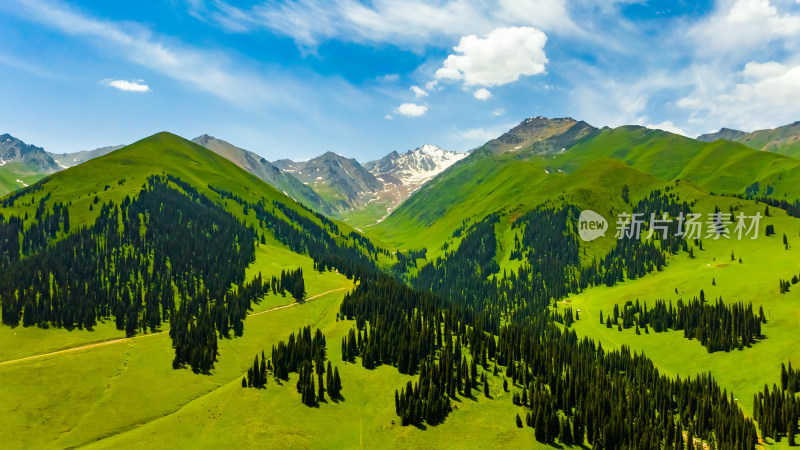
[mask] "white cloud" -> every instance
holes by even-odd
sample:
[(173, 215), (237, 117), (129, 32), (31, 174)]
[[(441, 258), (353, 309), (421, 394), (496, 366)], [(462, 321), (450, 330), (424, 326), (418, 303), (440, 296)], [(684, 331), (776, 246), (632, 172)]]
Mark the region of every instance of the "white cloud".
[(414, 93), (417, 98), (426, 97), (429, 95), (427, 92), (418, 86), (415, 85), (410, 88)]
[(291, 96), (282, 94), (268, 86), (258, 77), (241, 70), (229, 71), (230, 61), (221, 54), (188, 48), (173, 42), (167, 44), (167, 39), (153, 35), (150, 31), (131, 23), (120, 24), (91, 18), (76, 11), (68, 5), (57, 1), (26, 0), (18, 3), (15, 12), (29, 19), (66, 34), (90, 39), (99, 46), (134, 63), (188, 84), (196, 88), (241, 106), (257, 106), (266, 102), (292, 102)]
[(578, 29), (569, 20), (569, 14), (564, 0), (499, 0), (499, 7), (496, 11), (497, 15), (505, 19), (510, 23), (520, 23), (544, 29)]
[(783, 75), (788, 71), (787, 67), (783, 64), (773, 61), (765, 63), (757, 63), (752, 61), (746, 64), (742, 74), (746, 77), (753, 79), (764, 79), (776, 77)]
[(665, 121), (658, 124), (648, 124), (644, 126), (647, 128), (654, 129), (658, 129), (664, 131), (685, 136), (689, 136), (689, 134), (680, 128), (675, 125), (672, 121)]
[(404, 103), (396, 108), (395, 112), (408, 117), (416, 117), (424, 115), (427, 111), (428, 107), (424, 105), (420, 105), (413, 103)]
[(501, 116), (501, 115), (505, 114), (505, 110), (502, 108), (500, 108), (493, 111), (492, 110), (492, 115), (496, 117)]
[(494, 131), (483, 128), (473, 128), (460, 132), (460, 136), (468, 140), (472, 141), (481, 142), (485, 142), (494, 138), (498, 136)]
[(486, 100), (492, 97), (492, 94), (489, 90), (485, 88), (481, 88), (477, 90), (473, 93), (473, 94), (476, 99), (482, 100)]
[(800, 36), (800, 16), (781, 12), (768, 0), (728, 0), (719, 2), (717, 9), (708, 18), (697, 23), (689, 30), (689, 36), (693, 37), (698, 46), (698, 52), (706, 56), (718, 57), (722, 54), (744, 54), (748, 51), (762, 50), (771, 42), (777, 40), (787, 40), (786, 45), (796, 46), (796, 38)]
[(738, 73), (725, 76), (714, 70), (710, 70), (704, 73), (705, 77), (692, 93), (680, 99), (676, 104), (691, 113), (692, 121), (696, 123), (712, 123), (716, 126), (726, 126), (747, 129), (775, 127), (796, 120), (800, 113), (800, 64), (784, 64), (771, 61), (764, 63), (750, 62)]
[(395, 82), (400, 78), (399, 74), (393, 73), (389, 74), (387, 74), (380, 76), (376, 78), (377, 81), (391, 83), (391, 82)]
[(393, 120), (393, 116), (389, 114), (387, 114), (383, 117), (387, 120)]
[(676, 92), (684, 92), (691, 87), (693, 78), (682, 71), (644, 71), (633, 76), (629, 74), (612, 76), (576, 66), (572, 81), (573, 87), (570, 93), (571, 100), (574, 105), (571, 114), (596, 126), (608, 126), (615, 127), (628, 124), (636, 124), (643, 125), (649, 122), (647, 116), (656, 113), (672, 118), (672, 110), (677, 109), (671, 100), (677, 96)]
[(454, 48), (455, 53), (448, 56), (443, 65), (435, 74), (436, 79), (462, 80), (466, 86), (495, 86), (507, 84), (518, 80), (520, 76), (542, 74), (545, 70), (545, 65), (548, 61), (544, 49), (547, 39), (546, 35), (538, 29), (527, 27), (496, 28), (483, 39), (473, 35), (462, 37), (459, 45)]
[(151, 92), (150, 87), (141, 80), (130, 81), (124, 80), (115, 80), (108, 79), (100, 81), (102, 82), (100, 83), (106, 86), (115, 88), (123, 91), (132, 92), (138, 92), (140, 93)]
[(216, 22), (230, 31), (241, 32), (260, 27), (294, 39), (297, 44), (304, 47), (315, 47), (328, 39), (359, 43), (388, 43), (399, 46), (432, 45), (436, 40), (457, 38), (471, 33), (486, 33), (501, 26), (531, 26), (550, 31), (574, 34), (580, 31), (570, 17), (565, 0), (442, 0), (435, 2), (420, 0), (376, 0), (366, 3), (355, 0), (263, 0), (250, 8), (237, 8), (221, 0), (210, 2), (190, 0), (193, 14)]
[(457, 139), (464, 141), (469, 145), (479, 145), (498, 137), (519, 123), (508, 123), (506, 124), (500, 124), (495, 126), (474, 128), (460, 131), (457, 134)]

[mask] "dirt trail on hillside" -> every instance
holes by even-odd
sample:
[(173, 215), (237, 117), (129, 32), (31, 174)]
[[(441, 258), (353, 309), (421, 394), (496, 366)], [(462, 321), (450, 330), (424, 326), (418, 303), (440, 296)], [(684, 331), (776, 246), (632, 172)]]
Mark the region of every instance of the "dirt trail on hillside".
[[(154, 333), (126, 338), (120, 338), (84, 345), (69, 348), (30, 356), (17, 359), (0, 362), (0, 367), (16, 363), (74, 352), (116, 344), (136, 341), (150, 337), (163, 335), (165, 332)], [(308, 302), (331, 293), (349, 289), (349, 287), (344, 287), (324, 292), (305, 299), (301, 302), (297, 302), (275, 307), (264, 311), (248, 315), (248, 317), (252, 317), (304, 304)]]

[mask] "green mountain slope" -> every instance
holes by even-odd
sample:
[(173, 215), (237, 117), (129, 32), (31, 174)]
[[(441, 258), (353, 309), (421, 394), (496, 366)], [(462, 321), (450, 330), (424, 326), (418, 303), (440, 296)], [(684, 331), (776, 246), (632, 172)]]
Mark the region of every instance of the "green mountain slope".
[(384, 183), (378, 179), (353, 158), (347, 158), (332, 152), (327, 152), (317, 157), (304, 162), (296, 162), (288, 160), (275, 160), (274, 165), (289, 173), (318, 192), (321, 197), (337, 208), (340, 213), (353, 209), (363, 208), (374, 195), (383, 188)]
[(311, 208), (329, 215), (334, 212), (334, 207), (324, 200), (312, 189), (290, 174), (272, 165), (264, 158), (252, 152), (242, 149), (222, 140), (206, 135), (202, 135), (191, 141), (207, 148), (231, 161), (241, 168), (263, 180), (288, 196), (302, 203)]
[[(289, 308), (298, 300), (329, 296), (336, 301), (353, 282), (348, 257), (372, 265), (362, 241), (349, 235), (352, 230), (313, 213), (213, 151), (169, 133), (161, 133), (59, 173), (1, 199), (0, 298), (3, 323), (0, 327), (0, 373), (2, 397), (7, 400), (0, 409), (9, 422), (0, 432), (5, 447), (76, 447), (125, 431), (161, 416), (243, 375), (252, 355), (263, 348), (264, 330), (297, 330), (309, 309)], [(267, 313), (286, 309), (294, 314), (274, 315), (288, 320), (280, 327), (271, 326)], [(300, 284), (282, 274), (301, 269), (308, 281)], [(28, 361), (53, 368), (33, 374)], [(317, 262), (327, 256), (321, 271)], [(44, 377), (25, 387), (32, 378)]]
[(40, 179), (49, 174), (60, 170), (60, 166), (56, 162), (44, 149), (26, 143), (8, 134), (1, 134), (0, 139), (0, 195), (19, 189)]
[(33, 214), (36, 206), (29, 201), (30, 197), (50, 194), (51, 202), (71, 203), (70, 209), (73, 213), (73, 222), (79, 224), (90, 224), (98, 214), (96, 210), (89, 211), (89, 205), (94, 203), (94, 196), (98, 197), (99, 202), (113, 201), (118, 204), (127, 195), (135, 196), (149, 176), (163, 174), (175, 176), (193, 185), (201, 192), (210, 192), (207, 185), (212, 185), (252, 200), (262, 197), (283, 202), (304, 214), (309, 214), (282, 193), (223, 157), (199, 145), (172, 134), (164, 132), (149, 137), (103, 156), (53, 174), (45, 179), (39, 191), (34, 191), (36, 186), (15, 194), (20, 196), (13, 206), (3, 211), (6, 216), (10, 214), (22, 215), (26, 212)]
[[(479, 219), (492, 212), (534, 206), (557, 197), (576, 201), (579, 206), (603, 205), (606, 199), (616, 197), (626, 183), (633, 193), (645, 193), (657, 186), (680, 180), (688, 181), (702, 191), (731, 194), (744, 194), (751, 187), (751, 193), (766, 195), (767, 186), (772, 197), (792, 202), (800, 196), (796, 188), (800, 183), (800, 161), (773, 153), (756, 151), (741, 144), (724, 141), (706, 143), (662, 131), (633, 126), (605, 129), (574, 142), (573, 146), (555, 155), (540, 155), (534, 147), (497, 155), (483, 146), (424, 186), (371, 232), (402, 246), (433, 246), (447, 238), (464, 220)], [(752, 191), (755, 182), (761, 191)]]
[(3, 195), (16, 190), (20, 189), (36, 182), (47, 175), (42, 172), (37, 164), (25, 162), (11, 162), (0, 167), (0, 193)]
[(699, 136), (698, 140), (708, 142), (712, 142), (716, 140), (723, 139), (741, 143), (753, 149), (766, 151), (784, 155), (796, 158), (800, 158), (800, 121), (790, 124), (771, 129), (758, 130), (748, 133), (736, 130), (732, 130), (724, 128), (717, 132)]
[(81, 151), (73, 153), (63, 153), (57, 154), (48, 152), (48, 153), (58, 165), (64, 168), (75, 166), (89, 160), (109, 153), (125, 146), (123, 145), (116, 145), (112, 146), (108, 146), (90, 150)]

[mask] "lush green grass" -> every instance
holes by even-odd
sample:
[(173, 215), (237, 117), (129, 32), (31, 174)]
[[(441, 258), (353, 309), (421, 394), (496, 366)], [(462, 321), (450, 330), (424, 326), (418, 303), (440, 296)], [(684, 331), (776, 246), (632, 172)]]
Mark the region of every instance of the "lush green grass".
[[(195, 375), (188, 370), (172, 370), (173, 350), (167, 333), (139, 337), (114, 344), (26, 361), (0, 365), (0, 378), (5, 400), (0, 407), (8, 425), (0, 433), (3, 442), (27, 446), (53, 445), (58, 447), (78, 445), (126, 430), (174, 411), (188, 402), (234, 379), (238, 380), (256, 352), (271, 346), (271, 336), (281, 337), (328, 311), (316, 303), (336, 304), (345, 291), (337, 291), (302, 305), (258, 315), (245, 320), (245, 337), (220, 341), (220, 355), (215, 372), (210, 376)], [(336, 289), (352, 286), (352, 282), (337, 274), (329, 272), (318, 276), (311, 270), (306, 282), (309, 296)], [(260, 248), (254, 270), (284, 265), (288, 267), (311, 266), (310, 259), (295, 254), (279, 262), (270, 260), (270, 256), (281, 255), (284, 250)], [(23, 329), (33, 341), (39, 339), (61, 346), (58, 340), (62, 330)], [(258, 311), (293, 302), (290, 298), (270, 295), (254, 310)], [(26, 350), (17, 352), (16, 358), (42, 352), (41, 346), (29, 345)], [(3, 349), (12, 344), (9, 332), (0, 335)], [(69, 333), (85, 335), (88, 343), (94, 339), (91, 332), (77, 330)], [(107, 332), (112, 337), (124, 337), (120, 332)], [(267, 276), (274, 274), (273, 270), (263, 272)]]
[[(247, 318), (244, 337), (220, 341), (220, 360), (211, 376), (194, 375), (188, 370), (171, 369), (172, 351), (167, 333), (102, 347), (0, 366), (0, 383), (4, 388), (4, 402), (0, 403), (0, 411), (5, 421), (0, 437), (10, 447), (70, 447), (93, 443), (104, 448), (163, 446), (167, 441), (170, 447), (227, 447), (231, 445), (278, 447), (343, 447), (374, 446), (442, 448), (509, 445), (516, 447), (535, 445), (531, 429), (518, 430), (514, 423), (514, 414), (523, 411), (511, 404), (510, 393), (502, 392), (502, 378), (490, 377), (492, 400), (476, 392), (474, 399), (461, 399), (444, 424), (424, 430), (400, 426), (394, 411), (393, 392), (411, 378), (388, 366), (369, 371), (359, 365), (340, 362), (339, 341), (355, 323), (335, 320), (343, 292), (339, 291), (301, 305)], [(280, 386), (271, 379), (266, 390), (241, 389), (240, 380), (254, 356), (302, 326), (321, 327), (327, 338), (330, 359), (338, 366), (342, 376), (344, 401), (323, 403), (318, 409), (303, 406), (294, 386), (295, 376)], [(352, 286), (352, 282), (339, 275), (330, 273), (307, 279), (309, 295), (335, 288)], [(266, 255), (277, 248), (260, 253), (256, 265), (274, 264)], [(50, 336), (51, 330), (30, 329), (34, 333)], [(288, 266), (296, 266), (298, 255)]]
[(798, 137), (798, 131), (800, 131), (800, 122), (794, 122), (794, 123), (773, 129), (758, 130), (747, 134), (736, 140), (754, 149), (768, 151), (796, 158), (800, 157), (800, 140)]
[[(253, 211), (246, 217), (239, 205), (230, 200), (224, 201), (216, 194), (208, 189), (208, 184), (228, 190), (254, 203), (263, 196), (268, 200), (279, 200), (305, 215), (309, 214), (283, 194), (210, 150), (169, 133), (159, 133), (129, 146), (50, 176), (40, 191), (27, 194), (17, 199), (13, 207), (0, 209), (3, 215), (34, 215), (38, 202), (44, 195), (51, 194), (48, 206), (59, 201), (69, 205), (72, 230), (94, 223), (100, 204), (110, 201), (120, 203), (127, 195), (136, 196), (149, 175), (167, 173), (187, 181), (211, 198), (220, 201), (229, 211), (257, 227), (258, 222)], [(0, 342), (9, 344), (0, 346), (0, 362), (8, 360), (121, 337), (122, 333), (115, 329), (113, 323), (100, 323), (93, 331), (53, 329), (40, 333), (37, 329), (0, 327)], [(267, 234), (268, 244), (257, 248), (257, 261), (248, 268), (245, 278), (250, 279), (260, 271), (266, 276), (280, 275), (280, 271), (302, 267), (307, 275), (316, 277), (311, 259), (300, 257), (279, 244)], [(293, 299), (268, 297), (258, 308), (267, 308), (280, 304), (291, 303)], [(330, 284), (327, 277), (321, 277), (322, 289)], [(342, 231), (347, 234), (351, 229), (348, 225), (340, 224)], [(93, 204), (95, 195), (100, 199), (98, 205)]]
[[(281, 321), (295, 320), (321, 328), (326, 335), (330, 359), (338, 366), (343, 382), (343, 401), (322, 403), (317, 409), (303, 406), (295, 388), (296, 374), (292, 374), (289, 381), (278, 385), (271, 379), (266, 390), (242, 389), (239, 377), (187, 404), (176, 412), (157, 419), (143, 426), (99, 442), (96, 447), (112, 448), (155, 445), (165, 441), (176, 447), (227, 447), (232, 441), (242, 446), (343, 448), (385, 446), (389, 447), (464, 448), (510, 446), (514, 447), (535, 446), (532, 429), (519, 430), (514, 423), (514, 414), (523, 410), (511, 404), (511, 392), (502, 392), (502, 377), (490, 377), (492, 400), (476, 392), (474, 398), (454, 402), (455, 408), (443, 424), (423, 430), (413, 427), (402, 427), (394, 411), (393, 392), (413, 377), (402, 375), (394, 368), (382, 366), (374, 370), (366, 370), (359, 364), (344, 364), (340, 359), (338, 344), (354, 323), (334, 320), (339, 303), (333, 297), (306, 306), (313, 310), (301, 317), (281, 317)], [(288, 331), (281, 329), (260, 329), (247, 334), (260, 334), (267, 344), (285, 338)], [(243, 369), (249, 360), (242, 358)]]
[[(574, 326), (579, 335), (600, 340), (606, 348), (619, 348), (623, 343), (647, 354), (665, 374), (686, 376), (711, 371), (724, 388), (735, 393), (745, 411), (750, 414), (753, 394), (778, 381), (780, 363), (791, 361), (797, 367), (800, 363), (800, 348), (796, 344), (796, 331), (800, 323), (800, 294), (794, 291), (787, 294), (779, 294), (778, 282), (800, 274), (800, 221), (772, 207), (772, 216), (761, 219), (759, 239), (755, 240), (703, 240), (704, 250), (695, 249), (696, 259), (689, 259), (685, 252), (673, 257), (664, 271), (633, 281), (627, 281), (612, 288), (595, 287), (566, 301), (581, 311), (581, 320)], [(407, 216), (394, 217), (376, 232), (399, 243), (412, 242), (415, 233), (431, 242), (447, 238), (464, 217), (477, 218), (503, 206), (505, 213), (497, 227), (501, 269), (517, 269), (519, 261), (509, 261), (514, 234), (509, 225), (525, 207), (508, 207), (524, 199), (570, 203), (601, 212), (609, 219), (611, 228), (606, 236), (587, 245), (586, 260), (606, 253), (614, 243), (614, 216), (621, 211), (632, 212), (632, 206), (623, 204), (619, 194), (623, 184), (629, 185), (634, 202), (654, 188), (672, 187), (681, 200), (696, 201), (693, 211), (705, 214), (712, 213), (718, 206), (723, 212), (733, 207), (750, 215), (758, 211), (764, 214), (764, 205), (728, 197), (712, 196), (694, 182), (704, 183), (701, 179), (674, 181), (666, 183), (610, 157), (605, 157), (574, 167), (575, 172), (543, 182), (539, 181), (549, 174), (538, 175), (536, 159), (510, 161), (508, 154), (474, 163), (473, 170), (482, 171), (493, 184), (485, 188), (480, 183), (466, 193), (452, 187), (435, 191), (452, 197), (443, 202), (455, 202), (453, 207), (442, 215), (442, 222), (432, 222), (424, 229)], [(599, 324), (599, 312), (610, 313), (617, 302), (621, 307), (628, 300), (646, 302), (651, 306), (658, 300), (690, 299), (698, 294), (702, 288), (708, 300), (721, 296), (727, 302), (752, 302), (757, 310), (762, 304), (769, 320), (762, 330), (767, 337), (748, 350), (709, 354), (698, 342), (684, 339), (681, 331), (637, 336), (632, 329), (622, 331)], [(455, 175), (447, 174), (438, 182), (448, 183), (461, 176), (477, 176), (468, 172), (469, 167)], [(527, 183), (534, 185), (529, 191), (515, 193), (515, 183)], [(509, 200), (491, 196), (501, 184)], [(777, 235), (765, 237), (766, 224), (773, 224)], [(512, 172), (523, 175), (520, 182), (513, 178), (496, 179)], [(781, 240), (785, 232), (793, 247), (786, 251)], [(755, 165), (752, 169), (754, 173), (762, 173), (765, 169)], [(701, 164), (711, 168), (711, 158)], [(425, 202), (436, 204), (438, 196)], [(712, 145), (703, 151), (716, 151)], [(697, 158), (698, 172), (702, 161)], [(731, 251), (737, 260), (731, 262)]]
[(0, 167), (0, 196), (24, 187), (42, 179), (45, 175), (36, 169), (34, 165), (18, 162), (13, 163), (8, 163)]
[(387, 211), (388, 203), (383, 201), (372, 201), (361, 208), (349, 211), (340, 219), (344, 222), (347, 223), (357, 229), (362, 230), (366, 230), (373, 226), (386, 216), (387, 216)]

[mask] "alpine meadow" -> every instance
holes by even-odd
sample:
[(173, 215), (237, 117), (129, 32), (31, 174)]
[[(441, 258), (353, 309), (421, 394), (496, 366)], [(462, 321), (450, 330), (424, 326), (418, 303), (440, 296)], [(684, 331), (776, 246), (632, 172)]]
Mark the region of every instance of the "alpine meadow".
[(177, 1), (148, 6), (65, 0), (10, 0), (0, 5), (0, 87), (0, 262), (0, 448), (487, 448), (709, 450), (785, 449), (800, 444), (800, 57), (800, 3), (776, 0), (722, 0), (698, 2), (466, 1), (367, 0)]

